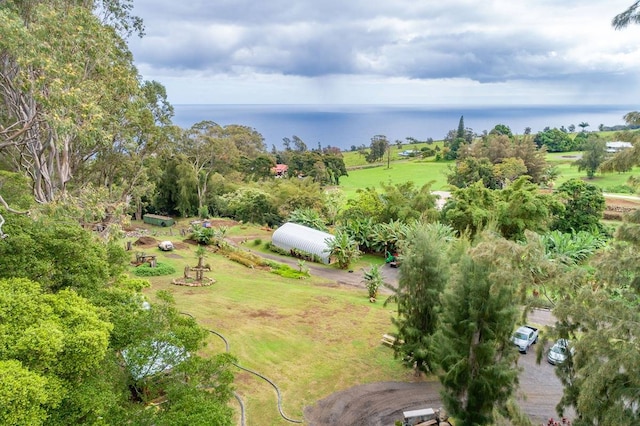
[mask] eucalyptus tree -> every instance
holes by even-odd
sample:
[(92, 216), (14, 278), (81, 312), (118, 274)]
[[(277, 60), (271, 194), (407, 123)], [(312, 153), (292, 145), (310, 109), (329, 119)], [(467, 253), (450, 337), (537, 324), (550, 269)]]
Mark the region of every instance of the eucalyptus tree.
[[(129, 110), (131, 99), (138, 98), (140, 89), (137, 73), (123, 37), (135, 30), (141, 31), (141, 21), (130, 15), (131, 1), (105, 0), (101, 2), (44, 1), (40, 2), (5, 1), (0, 4), (0, 74), (0, 153), (12, 168), (31, 177), (34, 199), (41, 203), (51, 202), (72, 184), (76, 172), (82, 164), (92, 160), (99, 151), (113, 142), (113, 124)], [(94, 12), (102, 11), (103, 22)]]
[[(185, 176), (181, 186), (181, 191), (187, 192), (194, 189), (197, 195), (198, 213), (206, 207), (206, 201), (209, 189), (210, 178), (215, 172), (224, 173), (234, 170), (239, 160), (239, 153), (234, 141), (226, 136), (223, 127), (212, 121), (202, 121), (195, 124), (177, 140), (176, 153), (181, 160), (179, 167)], [(195, 184), (195, 188), (189, 187)]]

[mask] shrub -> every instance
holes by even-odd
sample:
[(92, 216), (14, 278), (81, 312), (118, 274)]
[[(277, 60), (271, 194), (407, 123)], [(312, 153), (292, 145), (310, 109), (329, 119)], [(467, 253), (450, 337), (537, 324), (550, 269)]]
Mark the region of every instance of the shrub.
[(294, 269), (288, 265), (284, 264), (279, 264), (274, 262), (270, 265), (272, 269), (271, 272), (275, 274), (279, 275), (285, 278), (292, 278), (299, 279), (306, 278), (310, 276), (307, 269), (302, 271)]
[(157, 262), (155, 268), (151, 268), (148, 263), (143, 264), (137, 267), (133, 270), (133, 274), (140, 277), (161, 276), (174, 274), (176, 271), (174, 267), (168, 264)]
[(633, 188), (628, 185), (622, 184), (623, 185), (618, 185), (605, 188), (604, 191), (610, 193), (632, 194), (636, 193), (635, 192)]
[(257, 246), (256, 247), (261, 245), (262, 244), (262, 240), (258, 238), (254, 240), (253, 241), (253, 246)]
[(242, 265), (250, 268), (254, 268), (257, 264), (255, 261), (243, 255), (242, 252), (233, 252), (228, 255), (228, 258), (233, 261)]

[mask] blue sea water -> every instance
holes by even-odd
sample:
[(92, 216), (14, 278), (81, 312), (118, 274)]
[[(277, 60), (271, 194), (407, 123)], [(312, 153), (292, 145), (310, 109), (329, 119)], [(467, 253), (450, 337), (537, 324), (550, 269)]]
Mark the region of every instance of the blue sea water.
[(509, 126), (514, 133), (522, 134), (527, 126), (535, 133), (547, 127), (568, 127), (573, 124), (580, 131), (579, 123), (589, 123), (587, 130), (597, 130), (600, 125), (611, 126), (624, 124), (623, 115), (638, 108), (624, 105), (582, 106), (448, 106), (394, 105), (242, 105), (199, 104), (195, 105), (174, 105), (175, 112), (174, 123), (186, 129), (199, 121), (210, 120), (222, 125), (237, 124), (253, 128), (262, 134), (269, 149), (274, 145), (281, 149), (283, 138), (291, 138), (295, 135), (303, 140), (310, 149), (331, 146), (349, 150), (352, 146), (369, 145), (372, 137), (376, 135), (384, 135), (392, 142), (399, 140), (405, 142), (408, 136), (422, 141), (430, 137), (436, 140), (444, 138), (449, 130), (457, 129), (460, 117), (464, 117), (464, 125), (480, 135), (484, 131), (490, 131), (497, 123)]

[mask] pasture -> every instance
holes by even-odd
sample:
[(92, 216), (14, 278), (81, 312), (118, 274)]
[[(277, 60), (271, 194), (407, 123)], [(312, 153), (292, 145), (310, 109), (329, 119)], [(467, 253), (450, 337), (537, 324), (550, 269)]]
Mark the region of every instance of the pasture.
[[(383, 308), (383, 300), (370, 304), (365, 289), (339, 287), (334, 281), (315, 276), (303, 280), (283, 278), (265, 270), (247, 268), (215, 253), (208, 253), (204, 260), (212, 269), (204, 275), (217, 281), (209, 287), (184, 287), (171, 284), (171, 279), (181, 275), (185, 265), (196, 265), (195, 246), (179, 242), (181, 238), (165, 229), (147, 227), (156, 240), (169, 239), (178, 243), (176, 251), (164, 252), (152, 246), (135, 249), (157, 255), (158, 262), (171, 264), (177, 271), (173, 276), (151, 277), (152, 287), (145, 292), (151, 299), (157, 290), (169, 290), (173, 295), (179, 310), (193, 315), (203, 327), (221, 333), (230, 342), (230, 350), (240, 365), (263, 374), (278, 385), (282, 393), (283, 412), (290, 418), (303, 420), (303, 408), (332, 393), (359, 384), (380, 381), (412, 381), (412, 373), (406, 370), (394, 359), (392, 350), (380, 344), (380, 336), (393, 330), (390, 319), (395, 313), (394, 303)], [(280, 425), (284, 423), (278, 412), (276, 393), (270, 385), (250, 374), (236, 369), (235, 390), (242, 398), (246, 408), (247, 424)], [(266, 232), (256, 227), (239, 225), (230, 227), (228, 237), (246, 236), (251, 233), (267, 241)], [(226, 350), (222, 340), (211, 333), (204, 355)], [(244, 246), (255, 252), (250, 239)], [(237, 407), (236, 400), (230, 403)]]
[[(340, 186), (348, 198), (353, 197), (359, 188), (372, 187), (379, 187), (381, 183), (397, 184), (412, 181), (419, 187), (426, 183), (432, 182), (431, 190), (451, 190), (446, 177), (452, 167), (456, 167), (454, 161), (435, 161), (434, 156), (427, 159), (420, 159), (416, 158), (392, 160), (388, 165), (386, 160), (372, 165), (355, 167), (348, 170), (349, 176), (341, 177)], [(627, 183), (630, 176), (640, 176), (640, 167), (634, 167), (631, 171), (623, 173), (597, 173), (593, 179), (587, 179), (585, 171), (581, 171), (573, 164), (580, 156), (582, 152), (567, 152), (563, 153), (547, 153), (547, 161), (556, 168), (559, 174), (554, 183), (554, 188), (573, 178), (582, 179), (599, 187), (606, 193), (619, 194), (629, 194)], [(360, 154), (350, 152), (344, 155), (352, 157)], [(392, 159), (394, 151), (398, 151), (396, 147), (392, 147)]]

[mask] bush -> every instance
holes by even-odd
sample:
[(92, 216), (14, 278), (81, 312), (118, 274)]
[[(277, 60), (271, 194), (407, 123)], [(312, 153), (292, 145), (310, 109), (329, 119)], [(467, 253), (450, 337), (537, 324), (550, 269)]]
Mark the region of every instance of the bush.
[(174, 267), (168, 264), (157, 262), (155, 268), (151, 268), (148, 263), (143, 264), (137, 267), (133, 270), (133, 274), (140, 277), (161, 276), (174, 274), (176, 271)]
[(262, 240), (258, 238), (254, 240), (253, 241), (253, 246), (257, 246), (256, 247), (261, 245), (262, 244)]
[(294, 269), (288, 265), (284, 264), (278, 264), (273, 261), (270, 265), (272, 269), (271, 272), (275, 274), (279, 275), (285, 278), (294, 278), (299, 279), (306, 278), (310, 276), (307, 270), (302, 271)]
[(621, 184), (623, 185), (618, 185), (605, 188), (604, 191), (610, 193), (630, 194), (634, 194), (635, 192), (633, 188), (627, 185)]
[(247, 267), (252, 268), (253, 268), (258, 265), (258, 263), (246, 256), (244, 256), (242, 252), (233, 252), (228, 255), (228, 258), (233, 261)]

